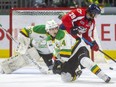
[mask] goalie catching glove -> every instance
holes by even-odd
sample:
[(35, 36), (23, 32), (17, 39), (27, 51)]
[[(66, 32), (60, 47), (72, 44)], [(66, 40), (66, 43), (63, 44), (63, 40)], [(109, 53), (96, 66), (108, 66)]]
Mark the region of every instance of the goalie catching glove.
[(99, 49), (99, 47), (96, 41), (93, 41), (92, 43), (93, 45), (92, 44), (91, 48), (93, 51), (98, 51)]
[(87, 29), (81, 26), (75, 26), (71, 28), (71, 31), (70, 31), (72, 35), (82, 34), (86, 32)]

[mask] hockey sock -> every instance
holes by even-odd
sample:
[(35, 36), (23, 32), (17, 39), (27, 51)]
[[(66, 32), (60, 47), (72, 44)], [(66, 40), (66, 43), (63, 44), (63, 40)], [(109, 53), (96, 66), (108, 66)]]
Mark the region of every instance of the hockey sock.
[(87, 57), (83, 57), (80, 62), (82, 65), (90, 70), (91, 70), (91, 72), (98, 76), (98, 77), (102, 79), (106, 82), (109, 82), (110, 81), (110, 77), (105, 74), (99, 67), (99, 66), (92, 61), (92, 60)]

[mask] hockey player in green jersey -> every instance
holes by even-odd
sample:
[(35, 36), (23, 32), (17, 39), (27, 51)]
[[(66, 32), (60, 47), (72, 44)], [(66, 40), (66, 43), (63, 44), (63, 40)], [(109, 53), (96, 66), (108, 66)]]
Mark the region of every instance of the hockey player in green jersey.
[(52, 69), (52, 54), (47, 47), (46, 39), (48, 34), (45, 29), (45, 25), (36, 25), (38, 26), (33, 26), (26, 28), (21, 29), (20, 33), (19, 34), (18, 40), (20, 43), (17, 47), (16, 52), (19, 54), (15, 56), (10, 57), (12, 58), (7, 59), (1, 63), (2, 72), (8, 74), (9, 74), (21, 68), (30, 64), (31, 63), (29, 59), (30, 56), (35, 62), (39, 62), (38, 61), (40, 58), (41, 57), (44, 61), (48, 68), (48, 69)]
[(47, 44), (50, 50), (53, 53), (54, 57), (54, 61), (55, 59), (54, 63), (53, 72), (56, 73), (60, 74), (63, 81), (69, 82), (72, 81), (76, 80), (76, 76), (79, 74), (76, 73), (76, 69), (77, 71), (79, 64), (82, 67), (84, 67), (88, 69), (94, 74), (105, 81), (106, 83), (110, 82), (110, 80), (111, 78), (104, 73), (99, 66), (90, 59), (88, 49), (86, 47), (86, 43), (80, 38), (77, 40), (76, 40), (69, 34), (65, 31), (59, 29), (57, 25), (57, 27), (50, 27), (57, 24), (54, 20), (53, 20), (46, 22), (46, 29), (45, 27), (46, 31), (51, 35), (49, 36), (48, 36), (47, 40)]

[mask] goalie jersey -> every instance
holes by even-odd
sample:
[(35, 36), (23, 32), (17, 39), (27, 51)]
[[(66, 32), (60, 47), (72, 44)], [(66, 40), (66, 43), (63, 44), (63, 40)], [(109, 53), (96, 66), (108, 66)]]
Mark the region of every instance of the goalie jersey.
[(45, 29), (45, 25), (36, 25), (38, 26), (34, 26), (29, 28), (24, 28), (20, 31), (21, 35), (25, 36), (26, 37), (31, 39), (30, 42), (31, 46), (33, 46), (42, 54), (49, 54), (50, 52), (47, 46), (46, 37), (47, 39), (48, 34)]

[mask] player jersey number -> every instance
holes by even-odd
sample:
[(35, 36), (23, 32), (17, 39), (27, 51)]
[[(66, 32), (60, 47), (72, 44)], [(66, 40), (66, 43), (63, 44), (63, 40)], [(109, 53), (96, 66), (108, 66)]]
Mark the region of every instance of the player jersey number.
[[(76, 18), (76, 16), (72, 11), (69, 15), (71, 18), (72, 19)], [(81, 9), (77, 9), (77, 12), (81, 14), (82, 14), (82, 10)]]
[(76, 16), (72, 11), (69, 15), (71, 18), (72, 19), (74, 19)]
[(81, 14), (82, 14), (82, 10), (81, 9), (77, 9), (77, 12)]

